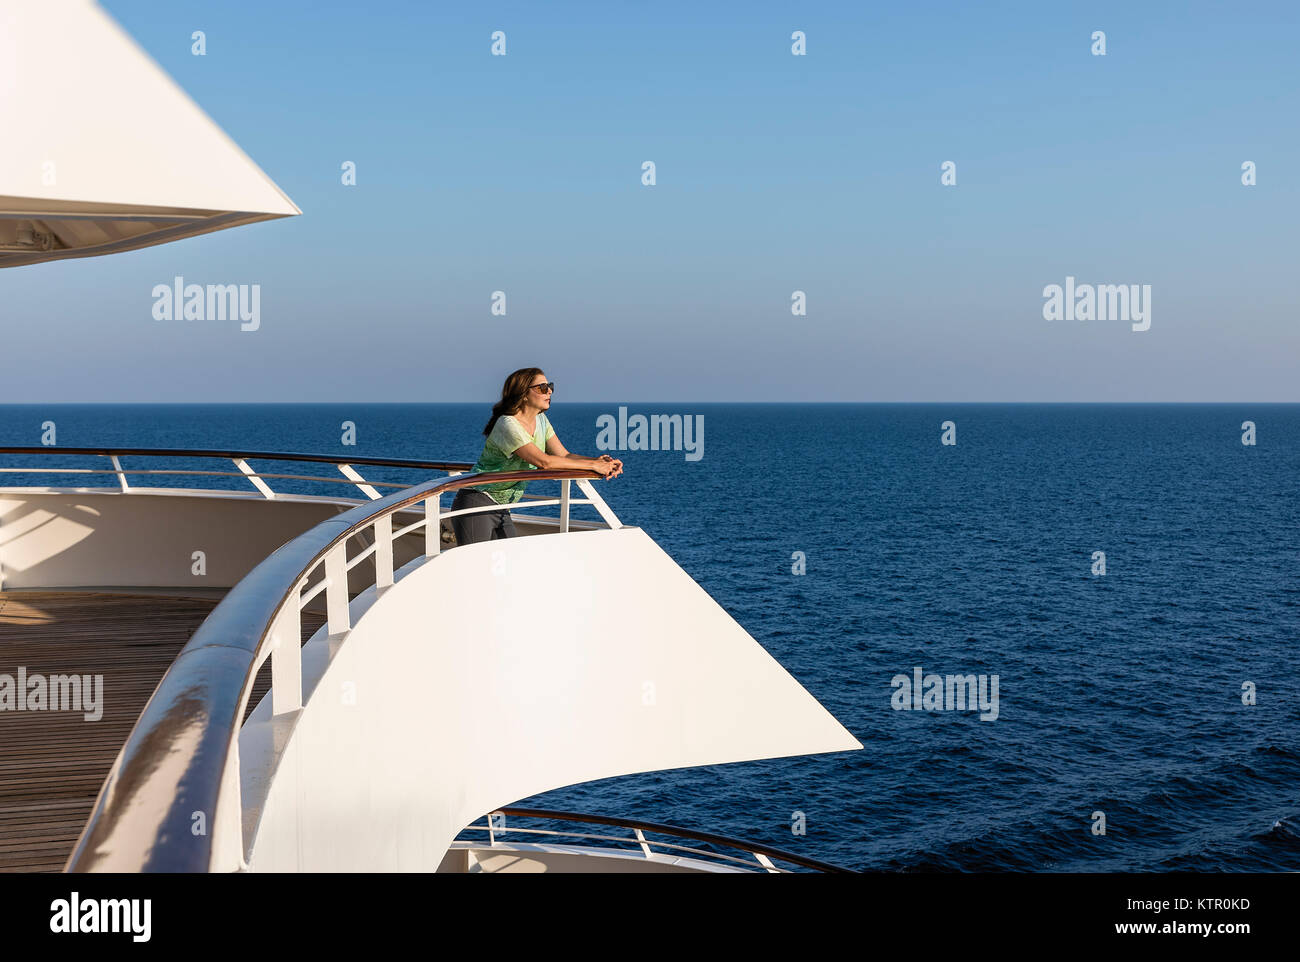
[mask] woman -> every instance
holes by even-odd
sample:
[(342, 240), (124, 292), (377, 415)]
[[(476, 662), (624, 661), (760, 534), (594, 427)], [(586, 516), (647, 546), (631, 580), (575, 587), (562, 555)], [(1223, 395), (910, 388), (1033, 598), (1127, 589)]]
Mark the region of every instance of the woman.
[[(550, 407), (554, 386), (539, 368), (524, 368), (507, 376), (501, 395), (483, 432), (486, 439), (482, 453), (470, 473), (514, 471), (535, 469), (585, 468), (597, 471), (608, 480), (622, 474), (622, 462), (607, 455), (591, 458), (570, 454), (559, 441), (545, 414)], [(515, 536), (516, 532), (507, 509), (455, 516), (450, 518), (458, 545)], [(486, 505), (510, 505), (521, 500), (527, 481), (489, 483), (460, 489), (451, 506), (452, 511)]]

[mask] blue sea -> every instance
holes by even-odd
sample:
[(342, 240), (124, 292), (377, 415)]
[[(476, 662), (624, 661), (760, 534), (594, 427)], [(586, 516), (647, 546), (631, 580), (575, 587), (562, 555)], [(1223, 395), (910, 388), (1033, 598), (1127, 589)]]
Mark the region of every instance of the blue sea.
[[(565, 788), (519, 804), (637, 818), (739, 837), (861, 870), (946, 871), (1300, 870), (1300, 405), (631, 404), (628, 413), (703, 415), (704, 457), (691, 462), (682, 451), (624, 451), (626, 474), (600, 490), (624, 522), (641, 526), (864, 744), (863, 751), (660, 772)], [(58, 446), (200, 447), (474, 461), (490, 404), (446, 405), (49, 405), (0, 407), (0, 445), (38, 445), (44, 421), (55, 421)], [(998, 676), (999, 717), (985, 722), (976, 711), (896, 710), (892, 678), (927, 673)], [(596, 455), (597, 416), (617, 413), (618, 405), (567, 404), (557, 395), (550, 418), (569, 450)], [(366, 469), (366, 477), (412, 483), (420, 473)], [(356, 424), (357, 446), (340, 446), (343, 421)], [(955, 423), (956, 445), (940, 443), (944, 421)], [(1242, 445), (1244, 421), (1255, 422), (1256, 444)], [(1094, 573), (1094, 552), (1105, 554), (1105, 575)], [(278, 482), (285, 490), (314, 490), (309, 483)], [(792, 832), (796, 811), (805, 819), (805, 835)], [(2, 483), (51, 483), (12, 475)], [(103, 469), (102, 458), (68, 462)], [(127, 466), (162, 466), (138, 457)], [(792, 572), (800, 551), (806, 573)]]

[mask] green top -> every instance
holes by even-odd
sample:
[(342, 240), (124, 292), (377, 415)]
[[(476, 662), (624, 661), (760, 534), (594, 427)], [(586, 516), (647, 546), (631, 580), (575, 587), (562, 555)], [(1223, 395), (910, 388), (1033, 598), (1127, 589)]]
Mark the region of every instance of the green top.
[[(547, 440), (556, 435), (544, 413), (538, 412), (535, 427), (531, 435), (520, 421), (510, 414), (498, 418), (484, 444), (483, 451), (470, 473), (528, 470), (535, 470), (536, 466), (513, 454), (519, 447), (530, 442), (545, 453)], [(519, 481), (474, 486), (500, 504), (513, 504), (522, 498), (527, 482)]]

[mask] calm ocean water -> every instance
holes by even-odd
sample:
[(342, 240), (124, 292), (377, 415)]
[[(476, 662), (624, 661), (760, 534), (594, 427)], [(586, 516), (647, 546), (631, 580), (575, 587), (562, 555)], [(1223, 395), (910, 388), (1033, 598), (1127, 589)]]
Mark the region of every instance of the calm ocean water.
[[(864, 751), (663, 772), (590, 783), (525, 800), (527, 804), (660, 821), (759, 841), (861, 870), (1300, 870), (1300, 405), (631, 405), (630, 412), (704, 415), (704, 457), (692, 463), (680, 452), (625, 452), (626, 475), (600, 489), (624, 523), (640, 525), (865, 745)], [(39, 445), (42, 421), (55, 421), (59, 446), (195, 447), (474, 460), (489, 405), (0, 406), (0, 445)], [(940, 674), (998, 675), (999, 718), (982, 722), (975, 712), (895, 711), (890, 680), (917, 667)], [(565, 403), (558, 396), (550, 419), (569, 450), (595, 455), (596, 418), (617, 406)], [(940, 423), (957, 423), (957, 446), (940, 445)], [(339, 445), (344, 419), (357, 425), (356, 448)], [(378, 480), (415, 481), (419, 475), (364, 470)], [(1245, 420), (1257, 424), (1258, 444), (1240, 443)], [(1091, 574), (1095, 551), (1106, 552), (1106, 576)], [(806, 836), (790, 832), (795, 811), (806, 815)], [(792, 574), (792, 553), (804, 552), (807, 574)], [(1242, 702), (1244, 682), (1257, 686), (1257, 705)], [(1090, 831), (1097, 811), (1105, 813), (1106, 835)], [(27, 476), (0, 483), (46, 483)]]

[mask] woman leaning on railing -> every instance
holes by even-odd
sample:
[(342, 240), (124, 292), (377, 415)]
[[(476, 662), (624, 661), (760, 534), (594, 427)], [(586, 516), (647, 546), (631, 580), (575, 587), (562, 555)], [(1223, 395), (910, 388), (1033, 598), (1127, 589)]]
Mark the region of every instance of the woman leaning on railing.
[[(609, 480), (622, 474), (623, 462), (607, 455), (591, 458), (569, 453), (560, 442), (546, 415), (551, 403), (554, 387), (540, 368), (524, 368), (510, 374), (503, 385), (502, 392), (483, 431), (486, 438), (481, 455), (470, 473), (579, 468), (594, 470)], [(454, 515), (451, 521), (458, 545), (516, 536), (508, 507), (501, 510)], [(452, 511), (492, 505), (510, 506), (522, 498), (528, 481), (512, 481), (461, 488), (452, 503)]]

